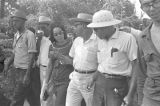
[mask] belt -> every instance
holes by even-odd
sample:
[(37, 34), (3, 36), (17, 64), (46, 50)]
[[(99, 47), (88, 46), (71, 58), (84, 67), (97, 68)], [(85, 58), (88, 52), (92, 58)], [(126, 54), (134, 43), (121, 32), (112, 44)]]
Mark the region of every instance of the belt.
[(26, 71), (27, 69), (20, 68), (16, 67), (14, 67), (15, 69), (20, 70)]
[(129, 77), (120, 75), (113, 74), (101, 73), (106, 77), (104, 78), (115, 79), (127, 79)]
[(91, 70), (93, 71), (87, 70), (79, 70), (75, 69), (76, 72), (83, 74), (90, 74), (96, 72), (96, 70)]
[(48, 66), (42, 65), (40, 66), (46, 67)]

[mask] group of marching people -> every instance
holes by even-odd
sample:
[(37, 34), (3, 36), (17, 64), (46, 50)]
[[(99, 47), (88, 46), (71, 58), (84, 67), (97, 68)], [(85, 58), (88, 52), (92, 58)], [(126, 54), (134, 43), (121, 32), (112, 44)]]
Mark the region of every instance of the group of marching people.
[[(49, 17), (43, 16), (39, 16), (39, 18), (36, 31), (28, 30), (25, 26), (26, 17), (25, 13), (21, 11), (17, 11), (11, 16), (14, 28), (18, 31), (14, 34), (13, 53), (8, 62), (5, 64), (4, 71), (8, 70), (9, 66), (13, 63), (14, 67), (15, 78), (17, 82), (14, 90), (14, 94), (11, 100), (11, 106), (23, 106), (24, 100), (28, 100), (30, 106), (50, 106), (50, 104), (55, 98), (55, 106), (79, 106), (83, 105), (82, 101), (85, 102), (86, 106), (132, 106), (136, 90), (138, 97), (138, 106), (160, 106), (160, 85), (159, 81), (160, 77), (160, 43), (158, 43), (160, 40), (160, 0), (140, 0), (141, 8), (152, 18), (153, 22), (143, 31), (138, 31), (135, 33), (128, 33), (119, 29), (118, 26), (121, 22), (121, 20), (115, 19), (112, 13), (107, 10), (102, 10), (95, 12), (93, 16), (87, 13), (79, 13), (76, 18), (71, 18), (70, 21), (72, 21), (75, 27), (76, 37), (74, 40), (68, 37), (64, 25), (53, 22)], [(39, 95), (38, 91), (39, 87), (35, 86), (37, 83), (40, 76), (41, 89)], [(34, 71), (35, 67), (39, 67), (39, 71)]]

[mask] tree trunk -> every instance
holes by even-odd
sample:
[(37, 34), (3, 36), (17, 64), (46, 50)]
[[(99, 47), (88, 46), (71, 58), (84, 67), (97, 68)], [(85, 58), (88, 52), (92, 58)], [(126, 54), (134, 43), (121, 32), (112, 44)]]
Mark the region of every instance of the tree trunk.
[(0, 10), (0, 17), (1, 19), (4, 18), (5, 13), (4, 10), (5, 12), (4, 6), (5, 8), (5, 0), (1, 0), (1, 2), (0, 7), (1, 5)]

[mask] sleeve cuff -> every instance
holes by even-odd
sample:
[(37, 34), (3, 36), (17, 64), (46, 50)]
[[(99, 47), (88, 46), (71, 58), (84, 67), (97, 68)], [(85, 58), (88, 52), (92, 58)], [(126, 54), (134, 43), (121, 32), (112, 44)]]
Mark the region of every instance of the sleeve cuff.
[(131, 59), (130, 57), (130, 61), (133, 61), (137, 59), (137, 56), (135, 54)]

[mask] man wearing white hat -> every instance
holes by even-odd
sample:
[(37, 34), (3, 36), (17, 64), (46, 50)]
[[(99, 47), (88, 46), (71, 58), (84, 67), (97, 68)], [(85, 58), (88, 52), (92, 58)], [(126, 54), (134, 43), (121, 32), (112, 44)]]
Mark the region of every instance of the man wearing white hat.
[(44, 94), (44, 90), (46, 86), (45, 84), (47, 71), (48, 67), (47, 69), (49, 61), (48, 54), (50, 45), (52, 44), (50, 40), (49, 39), (50, 33), (50, 29), (51, 19), (48, 17), (44, 16), (40, 16), (39, 18), (38, 25), (38, 29), (37, 34), (38, 38), (37, 43), (37, 48), (39, 53), (37, 63), (40, 68), (40, 72), (41, 88), (41, 92), (40, 96), (41, 102), (41, 106), (49, 106), (49, 105), (53, 100), (51, 95), (45, 102), (43, 99)]
[(91, 22), (92, 16), (92, 15), (84, 13), (79, 13), (77, 17), (78, 18), (72, 18), (71, 21), (73, 21), (76, 27), (76, 32), (78, 37), (74, 40), (72, 47), (71, 47), (69, 55), (73, 58), (73, 63), (74, 71), (70, 74), (70, 78), (71, 80), (68, 87), (67, 92), (66, 102), (66, 106), (80, 106), (81, 104), (82, 99), (84, 99), (86, 103), (86, 106), (92, 106), (92, 99), (93, 95), (94, 87), (95, 86), (91, 85), (93, 75), (94, 75), (97, 69), (98, 64), (97, 61), (97, 44), (95, 34), (94, 35), (92, 29), (86, 27)]
[(98, 71), (94, 77), (93, 81), (95, 82), (95, 90), (93, 100), (93, 106), (102, 106), (102, 104), (105, 106), (120, 106), (123, 101), (124, 96), (127, 94), (128, 89), (128, 85), (127, 81), (128, 77), (130, 77), (131, 73), (135, 68), (134, 61), (137, 57), (137, 46), (135, 38), (130, 34), (125, 32), (120, 31), (114, 26), (116, 25), (120, 23), (121, 23), (121, 21), (114, 18), (111, 12), (107, 10), (100, 10), (93, 15), (92, 23), (88, 25), (88, 27), (93, 28), (97, 36), (99, 37), (98, 42), (98, 50), (99, 52), (97, 53), (98, 57), (98, 63), (99, 63), (98, 67)]

